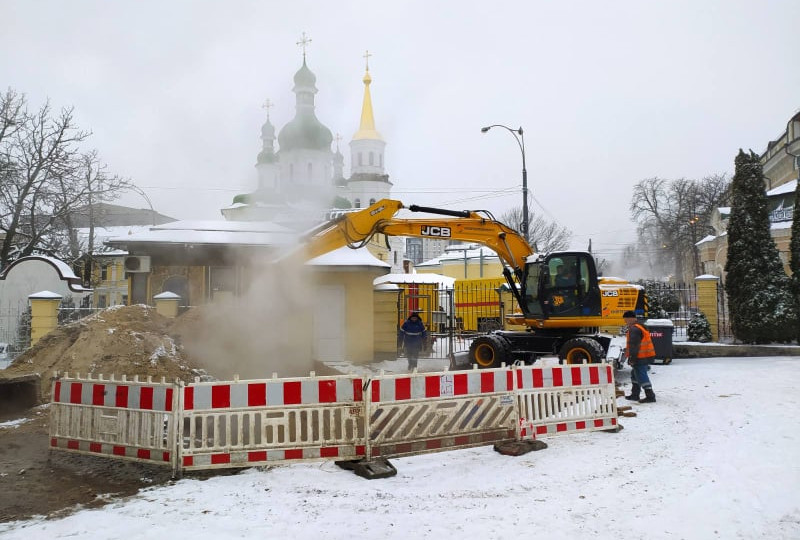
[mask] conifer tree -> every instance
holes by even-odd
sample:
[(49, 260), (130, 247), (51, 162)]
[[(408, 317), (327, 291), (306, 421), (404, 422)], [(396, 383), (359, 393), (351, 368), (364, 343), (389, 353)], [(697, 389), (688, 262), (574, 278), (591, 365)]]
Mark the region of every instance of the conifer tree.
[(759, 158), (752, 151), (748, 154), (740, 150), (735, 160), (735, 173), (732, 183), (732, 200), (731, 215), (728, 227), (728, 250), (726, 266), (727, 278), (726, 288), (730, 305), (731, 327), (736, 338), (746, 343), (788, 342), (794, 338), (798, 321), (798, 313), (790, 287), (790, 279), (784, 272), (777, 248), (770, 234), (770, 225), (763, 173)]
[(703, 343), (710, 342), (712, 339), (712, 334), (710, 324), (704, 313), (699, 312), (694, 314), (688, 324), (687, 331), (688, 340)]

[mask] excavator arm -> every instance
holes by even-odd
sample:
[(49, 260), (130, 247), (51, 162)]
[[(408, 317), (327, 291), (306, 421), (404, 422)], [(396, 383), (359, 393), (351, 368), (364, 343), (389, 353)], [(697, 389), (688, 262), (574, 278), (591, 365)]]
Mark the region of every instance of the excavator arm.
[(406, 207), (399, 201), (384, 199), (360, 211), (345, 213), (309, 232), (306, 257), (313, 258), (343, 246), (354, 248), (364, 247), (377, 233), (392, 236), (425, 237), (434, 239), (476, 242), (493, 249), (518, 278), (522, 275), (527, 257), (533, 254), (533, 250), (519, 233), (498, 221), (474, 211), (457, 211), (412, 205), (406, 208), (411, 211), (447, 216), (454, 219), (438, 218), (423, 218), (403, 219), (394, 217), (399, 210)]

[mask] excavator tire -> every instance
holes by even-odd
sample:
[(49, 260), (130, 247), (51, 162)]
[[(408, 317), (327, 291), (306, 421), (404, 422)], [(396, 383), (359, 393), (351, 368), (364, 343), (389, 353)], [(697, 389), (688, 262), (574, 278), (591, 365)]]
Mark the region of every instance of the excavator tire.
[(590, 338), (580, 338), (569, 339), (561, 348), (559, 352), (559, 362), (562, 364), (573, 364), (598, 363), (602, 361), (604, 354), (602, 346), (596, 341)]
[(510, 359), (511, 353), (510, 345), (507, 340), (498, 335), (489, 334), (475, 339), (471, 345), (469, 353), (470, 360), (476, 364), (482, 369), (501, 367), (501, 363), (508, 363)]

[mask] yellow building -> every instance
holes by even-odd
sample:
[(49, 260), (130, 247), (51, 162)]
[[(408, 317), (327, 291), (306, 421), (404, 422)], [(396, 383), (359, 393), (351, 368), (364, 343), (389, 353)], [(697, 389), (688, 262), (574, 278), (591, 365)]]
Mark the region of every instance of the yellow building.
[[(775, 141), (770, 141), (760, 159), (763, 169), (771, 226), (771, 235), (777, 247), (786, 273), (791, 274), (789, 266), (790, 256), (791, 227), (794, 214), (794, 195), (798, 180), (798, 170), (800, 170), (800, 111), (790, 119), (784, 132)], [(704, 273), (724, 277), (724, 269), (727, 259), (727, 229), (730, 207), (722, 207), (715, 210), (710, 221), (715, 233), (706, 237), (696, 244)]]

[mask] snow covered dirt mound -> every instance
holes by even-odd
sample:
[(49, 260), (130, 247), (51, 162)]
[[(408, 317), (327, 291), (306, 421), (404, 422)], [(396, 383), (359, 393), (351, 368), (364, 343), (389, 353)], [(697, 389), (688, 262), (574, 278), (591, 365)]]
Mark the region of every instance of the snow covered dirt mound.
[[(81, 374), (127, 376), (131, 378), (137, 374), (142, 380), (151, 375), (155, 381), (164, 376), (168, 381), (178, 378), (187, 381), (203, 374), (175, 339), (169, 333), (172, 320), (157, 313), (154, 308), (143, 305), (113, 307), (71, 324), (59, 327), (46, 335), (34, 346), (16, 359), (5, 371), (8, 376), (38, 372), (43, 378), (48, 378), (55, 371)], [(50, 385), (42, 383), (42, 399), (49, 399)]]

